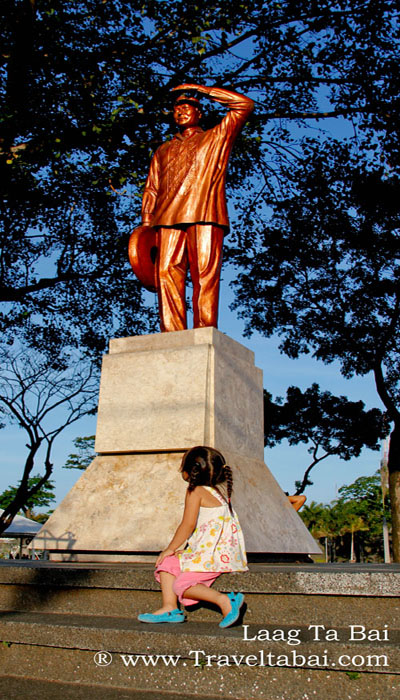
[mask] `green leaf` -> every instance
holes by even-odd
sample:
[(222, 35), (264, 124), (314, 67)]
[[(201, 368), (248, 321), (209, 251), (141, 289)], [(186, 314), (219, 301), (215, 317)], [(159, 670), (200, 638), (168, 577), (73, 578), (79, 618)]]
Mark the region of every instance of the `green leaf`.
[(354, 680), (358, 679), (361, 675), (359, 672), (351, 671), (347, 671), (345, 672), (349, 679)]

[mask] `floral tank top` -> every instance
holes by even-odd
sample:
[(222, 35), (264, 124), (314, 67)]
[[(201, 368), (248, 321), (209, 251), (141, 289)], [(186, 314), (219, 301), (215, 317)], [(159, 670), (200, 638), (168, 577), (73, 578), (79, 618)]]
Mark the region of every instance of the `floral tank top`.
[(213, 487), (204, 486), (208, 491), (219, 500), (221, 506), (211, 507), (200, 507), (196, 527), (189, 539), (186, 548), (178, 555), (182, 572), (196, 571), (201, 572), (236, 572), (248, 570), (243, 534), (236, 513), (231, 514), (228, 503), (224, 499)]

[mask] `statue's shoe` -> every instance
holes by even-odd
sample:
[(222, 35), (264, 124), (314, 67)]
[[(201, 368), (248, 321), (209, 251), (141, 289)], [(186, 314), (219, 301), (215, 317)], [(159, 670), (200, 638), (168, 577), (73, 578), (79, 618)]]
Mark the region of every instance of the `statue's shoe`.
[(185, 620), (185, 616), (183, 612), (179, 609), (175, 609), (175, 610), (163, 613), (157, 614), (153, 614), (149, 613), (139, 614), (137, 619), (141, 622), (148, 623), (183, 623)]
[(219, 628), (226, 628), (232, 626), (239, 619), (240, 615), (241, 608), (244, 602), (244, 596), (241, 592), (236, 594), (232, 592), (227, 594), (231, 602), (231, 610), (223, 619), (219, 624)]

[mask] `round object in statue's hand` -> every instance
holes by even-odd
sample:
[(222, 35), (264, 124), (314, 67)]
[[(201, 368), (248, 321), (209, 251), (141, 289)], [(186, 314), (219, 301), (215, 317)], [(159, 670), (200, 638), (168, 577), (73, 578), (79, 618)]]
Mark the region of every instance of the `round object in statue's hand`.
[(134, 229), (130, 237), (128, 248), (129, 260), (135, 274), (144, 287), (152, 292), (157, 292), (157, 274), (156, 263), (158, 255), (158, 250), (156, 238), (156, 232), (152, 227), (143, 225)]

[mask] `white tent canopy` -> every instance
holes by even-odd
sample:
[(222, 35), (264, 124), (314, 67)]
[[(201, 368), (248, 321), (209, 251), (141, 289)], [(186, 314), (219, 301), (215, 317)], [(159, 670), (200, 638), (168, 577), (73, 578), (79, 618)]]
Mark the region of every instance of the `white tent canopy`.
[[(16, 515), (13, 520), (10, 526), (4, 531), (0, 535), (1, 538), (5, 538), (32, 537), (42, 528), (42, 524), (22, 516)], [(1, 515), (4, 511), (0, 509), (0, 513)]]

